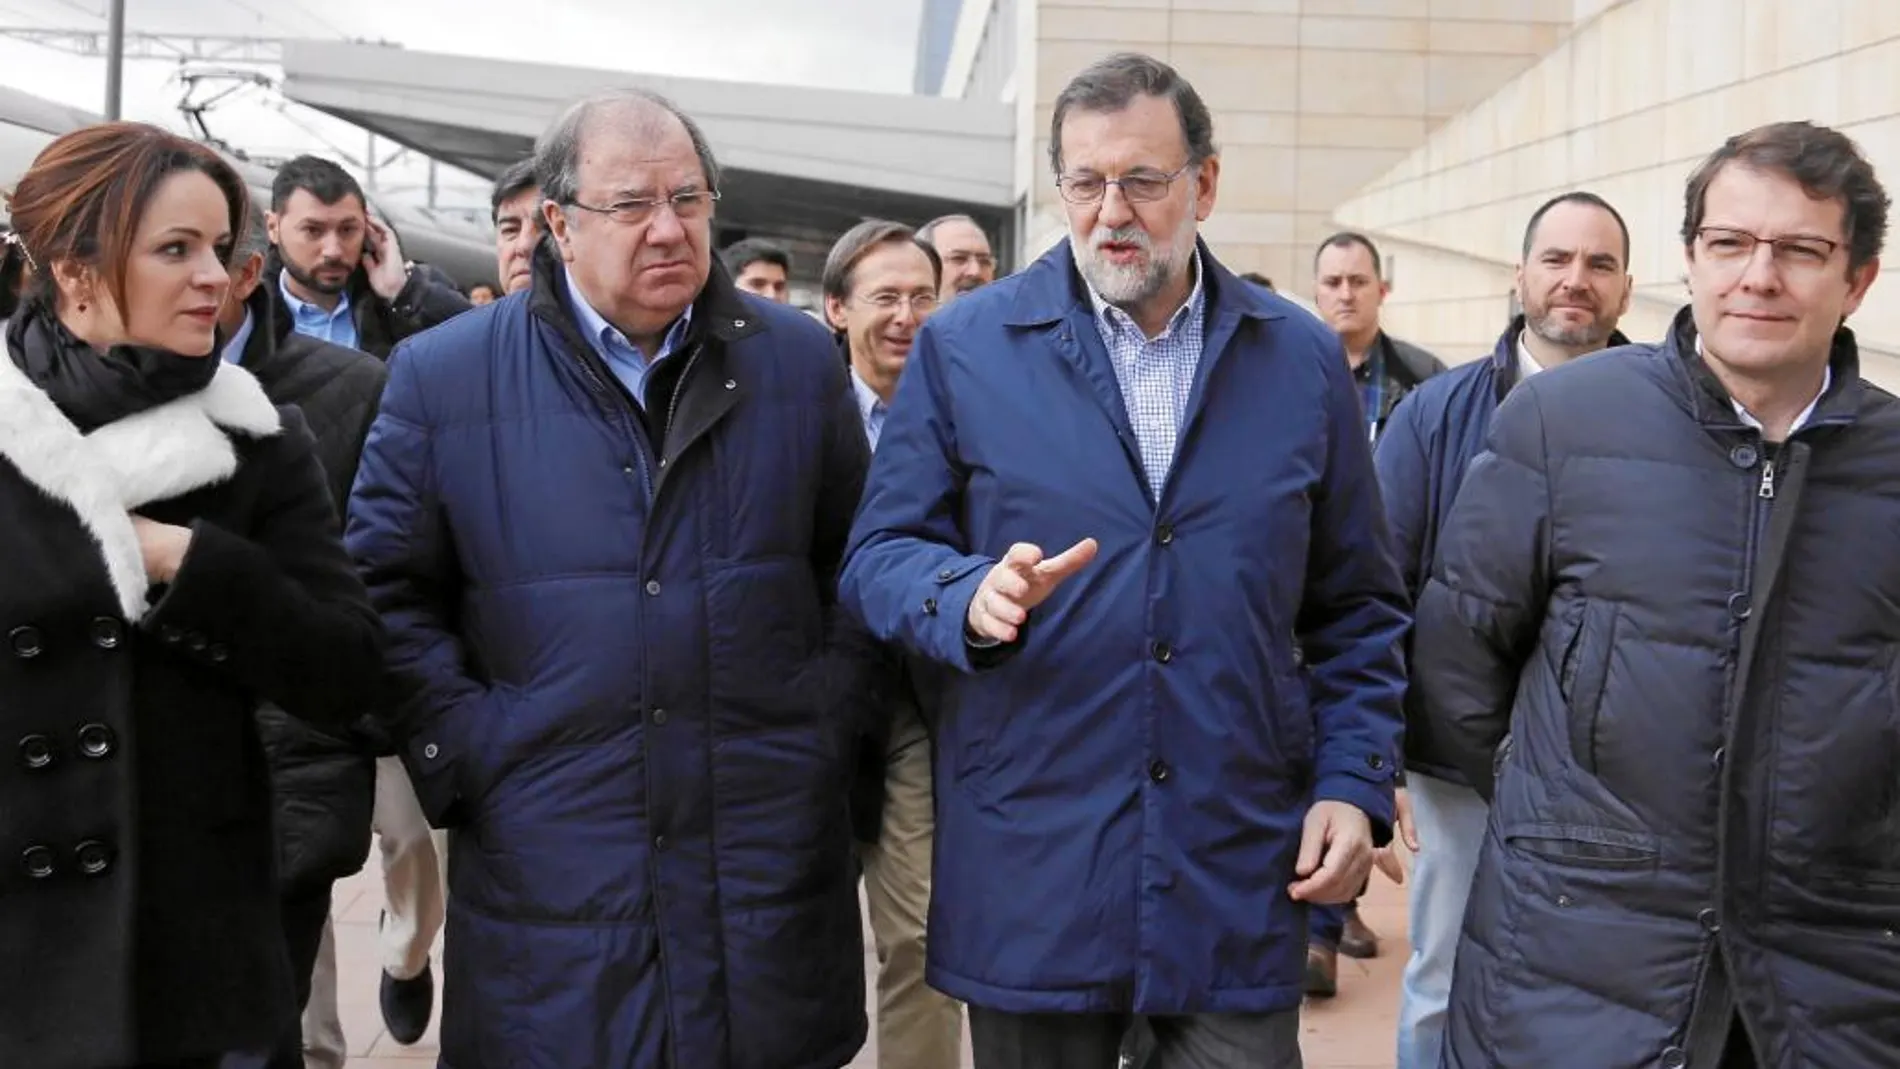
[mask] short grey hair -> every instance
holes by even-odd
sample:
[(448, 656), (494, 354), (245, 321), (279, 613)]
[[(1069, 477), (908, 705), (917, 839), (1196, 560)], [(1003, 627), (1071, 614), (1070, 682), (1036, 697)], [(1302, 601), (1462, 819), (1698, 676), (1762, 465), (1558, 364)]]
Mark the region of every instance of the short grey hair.
[(1050, 128), (1050, 160), (1055, 174), (1062, 174), (1061, 137), (1064, 121), (1071, 110), (1102, 113), (1119, 111), (1129, 106), (1137, 96), (1165, 97), (1173, 104), (1179, 118), (1190, 167), (1213, 157), (1219, 153), (1213, 139), (1213, 121), (1207, 106), (1192, 85), (1171, 66), (1146, 54), (1126, 52), (1110, 55), (1088, 66), (1069, 81), (1055, 101)]
[(960, 213), (953, 213), (940, 216), (929, 221), (916, 229), (916, 239), (934, 246), (936, 230), (945, 225), (959, 222), (968, 224), (981, 232), (984, 228), (971, 215)]
[(234, 236), (232, 250), (227, 264), (234, 268), (242, 266), (252, 255), (268, 255), (271, 245), (264, 211), (255, 211), (250, 214), (242, 232)]
[[(720, 171), (712, 150), (698, 124), (663, 95), (646, 89), (631, 87), (600, 91), (571, 104), (537, 141), (534, 156), (534, 173), (544, 199), (565, 207), (573, 205), (578, 194), (578, 160), (583, 141), (595, 119), (603, 112), (618, 110), (645, 112), (650, 120), (664, 114), (678, 120), (689, 135), (709, 190), (719, 189)], [(654, 122), (651, 131), (657, 134), (660, 125)]]

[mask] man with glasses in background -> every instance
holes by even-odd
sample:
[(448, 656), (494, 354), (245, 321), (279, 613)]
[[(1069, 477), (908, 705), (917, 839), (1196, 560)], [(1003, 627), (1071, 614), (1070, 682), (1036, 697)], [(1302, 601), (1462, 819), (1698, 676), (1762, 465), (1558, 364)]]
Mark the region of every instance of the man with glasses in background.
[(739, 292), (710, 249), (719, 168), (697, 124), (659, 96), (626, 89), (590, 97), (566, 111), (538, 143), (536, 172), (549, 239), (536, 248), (529, 291), (465, 315), (398, 348), (354, 492), (347, 540), (388, 626), (396, 711), (391, 728), (430, 820), (466, 841), (451, 869), (441, 1051), (444, 1065), (721, 1066), (731, 1069), (836, 1069), (865, 1041), (863, 955), (846, 800), (846, 754), (872, 709), (880, 651), (837, 610), (834, 579), (869, 457), (847, 376), (825, 329), (798, 310)]
[(1158, 1069), (1297, 1068), (1308, 903), (1350, 899), (1390, 833), (1403, 678), (1404, 589), (1383, 544), (1378, 488), (1357, 394), (1334, 333), (1289, 302), (1226, 271), (1197, 237), (1216, 200), (1220, 170), (1207, 106), (1179, 73), (1152, 57), (1121, 53), (1092, 64), (1065, 87), (1053, 107), (1050, 149), (1070, 236), (1024, 271), (952, 302), (922, 326), (880, 437), (875, 473), (853, 530), (840, 596), (879, 636), (940, 668), (934, 740), (938, 785), (928, 973), (930, 985), (969, 1004), (976, 1069), (1114, 1069), (1132, 1024), (1151, 1029)]
[[(861, 846), (866, 904), (878, 957), (877, 1057), (883, 1069), (957, 1069), (961, 1064), (962, 1011), (955, 1001), (930, 988), (925, 981), (926, 918), (929, 900), (934, 821), (931, 747), (918, 693), (906, 686), (891, 695), (887, 714), (868, 726), (860, 747), (852, 795), (853, 821)], [(874, 451), (918, 329), (937, 307), (942, 268), (936, 251), (900, 223), (871, 219), (852, 228), (830, 250), (822, 277), (826, 319), (840, 335), (868, 442)]]

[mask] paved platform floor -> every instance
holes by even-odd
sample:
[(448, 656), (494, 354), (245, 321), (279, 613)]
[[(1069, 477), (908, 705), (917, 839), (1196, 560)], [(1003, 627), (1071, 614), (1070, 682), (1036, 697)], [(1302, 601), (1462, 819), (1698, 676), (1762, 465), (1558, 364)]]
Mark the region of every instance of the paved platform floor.
[[(1340, 995), (1328, 1002), (1308, 1002), (1302, 1038), (1308, 1069), (1388, 1069), (1392, 1066), (1399, 980), (1408, 947), (1404, 939), (1406, 911), (1404, 891), (1377, 874), (1362, 908), (1364, 918), (1382, 938), (1382, 956), (1366, 963), (1340, 958)], [(340, 1012), (351, 1050), (350, 1069), (417, 1069), (435, 1064), (437, 1050), (434, 1024), (418, 1045), (403, 1048), (385, 1033), (377, 1004), (379, 961), (375, 945), (375, 928), (381, 906), (381, 890), (373, 853), (370, 870), (338, 885), (335, 896)], [(851, 1065), (851, 1069), (875, 1069), (875, 1038)], [(867, 975), (874, 971), (875, 961), (867, 956)]]

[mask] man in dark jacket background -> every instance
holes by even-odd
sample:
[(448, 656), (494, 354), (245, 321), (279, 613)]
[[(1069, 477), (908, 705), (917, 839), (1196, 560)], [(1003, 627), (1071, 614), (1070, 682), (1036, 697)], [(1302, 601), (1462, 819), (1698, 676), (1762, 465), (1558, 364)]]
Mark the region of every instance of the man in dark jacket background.
[(366, 197), (355, 179), (334, 162), (305, 154), (286, 163), (275, 176), (267, 222), (272, 248), (264, 280), (278, 307), (274, 325), (280, 336), (294, 331), (385, 358), (402, 339), (454, 317), (472, 306), (439, 271), (404, 260), (396, 233), (385, 222), (369, 214)]
[(697, 124), (659, 96), (627, 89), (602, 93), (572, 106), (540, 139), (536, 164), (549, 238), (536, 250), (531, 288), (407, 341), (397, 350), (353, 498), (347, 541), (390, 628), (397, 740), (431, 823), (457, 829), (459, 850), (451, 870), (441, 1038), (443, 1066), (672, 1066), (734, 1069), (833, 1069), (850, 1061), (866, 1038), (863, 953), (847, 807), (847, 749), (881, 699), (873, 684), (883, 656), (836, 604), (835, 579), (870, 455), (834, 341), (804, 312), (741, 293), (710, 250), (720, 170)]
[(1347, 231), (1328, 236), (1315, 251), (1315, 304), (1321, 316), (1339, 336), (1360, 392), (1370, 438), (1375, 441), (1394, 408), (1410, 391), (1446, 368), (1444, 364), (1426, 350), (1393, 337), (1383, 329), (1381, 313), (1391, 285), (1384, 275), (1384, 260), (1375, 244), (1364, 234)]
[[(258, 709), (259, 730), (271, 768), (284, 929), (299, 1006), (318, 1021), (314, 1031), (323, 1035), (337, 1015), (336, 1006), (309, 1006), (313, 975), (330, 916), (332, 884), (360, 870), (368, 851), (374, 776), (372, 735), (323, 730), (267, 704)], [(261, 285), (268, 239), (262, 219), (253, 218), (230, 258), (231, 284), (221, 316), (224, 360), (241, 365), (256, 378), (274, 404), (297, 406), (312, 430), (341, 524), (363, 442), (375, 412), (387, 374), (382, 362), (367, 354), (295, 333), (280, 336), (273, 323), (278, 305)], [(293, 1022), (269, 1057), (268, 1069), (303, 1069), (305, 1036)], [(363, 729), (372, 729), (371, 710), (365, 709)]]
[[(1615, 328), (1630, 299), (1629, 232), (1616, 210), (1594, 194), (1577, 191), (1555, 196), (1533, 212), (1525, 231), (1516, 282), (1518, 303), (1526, 312), (1513, 319), (1488, 357), (1455, 368), (1424, 383), (1395, 408), (1375, 452), (1394, 553), (1413, 599), (1429, 572), (1441, 526), (1450, 510), (1469, 462), (1481, 449), (1497, 406), (1516, 384), (1543, 370), (1606, 347), (1629, 343)], [(1405, 974), (1398, 1030), (1397, 1069), (1438, 1069), (1455, 952), (1487, 816), (1486, 806), (1451, 760), (1433, 744), (1430, 722), (1413, 687), (1408, 693), (1404, 788), (1420, 844), (1410, 886), (1410, 959)]]
[[(1339, 337), (1359, 395), (1370, 441), (1376, 442), (1396, 406), (1410, 392), (1445, 369), (1443, 363), (1425, 350), (1391, 336), (1383, 328), (1381, 310), (1390, 290), (1380, 252), (1368, 236), (1348, 231), (1331, 235), (1314, 251), (1315, 303), (1322, 317)], [(1340, 954), (1362, 959), (1377, 957), (1380, 939), (1362, 919), (1356, 899), (1346, 905), (1320, 904), (1312, 908), (1306, 987), (1308, 995), (1328, 998), (1337, 992), (1337, 959)], [(1398, 811), (1402, 831), (1409, 822), (1409, 813), (1402, 806)]]
[(1804, 122), (1772, 124), (1729, 139), (1689, 177), (1682, 230), (1692, 300), (1660, 345), (1628, 348), (1544, 372), (1519, 386), (1495, 413), (1488, 450), (1472, 461), (1417, 608), (1415, 683), (1443, 753), (1492, 804), (1454, 977), (1444, 1065), (1454, 1068), (1539, 1066), (1888, 1066), (1900, 1064), (1900, 992), (1892, 978), (1900, 921), (1900, 712), (1895, 680), (1900, 648), (1900, 401), (1861, 380), (1854, 335), (1844, 327), (1877, 276), (1890, 203), (1868, 162), (1843, 134)]

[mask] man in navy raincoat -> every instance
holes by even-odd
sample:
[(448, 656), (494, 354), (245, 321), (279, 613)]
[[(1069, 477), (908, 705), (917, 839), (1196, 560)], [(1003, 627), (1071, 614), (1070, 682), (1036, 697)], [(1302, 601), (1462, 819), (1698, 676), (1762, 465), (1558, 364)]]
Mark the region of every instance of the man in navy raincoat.
[(1400, 729), (1405, 593), (1385, 545), (1378, 492), (1358, 399), (1335, 334), (1293, 304), (1234, 278), (1196, 238), (1215, 200), (1219, 168), (1207, 108), (1172, 68), (1145, 56), (1115, 55), (1077, 75), (1055, 105), (1051, 150), (1072, 236), (1022, 273), (959, 299), (922, 328), (886, 424), (841, 580), (841, 597), (880, 636), (949, 667), (936, 739), (937, 833), (928, 980), (969, 1005), (977, 1069), (1113, 1069), (1123, 1034), (1138, 1017), (1155, 1032), (1157, 1066), (1297, 1067), (1307, 903), (1350, 899), (1388, 836)]

